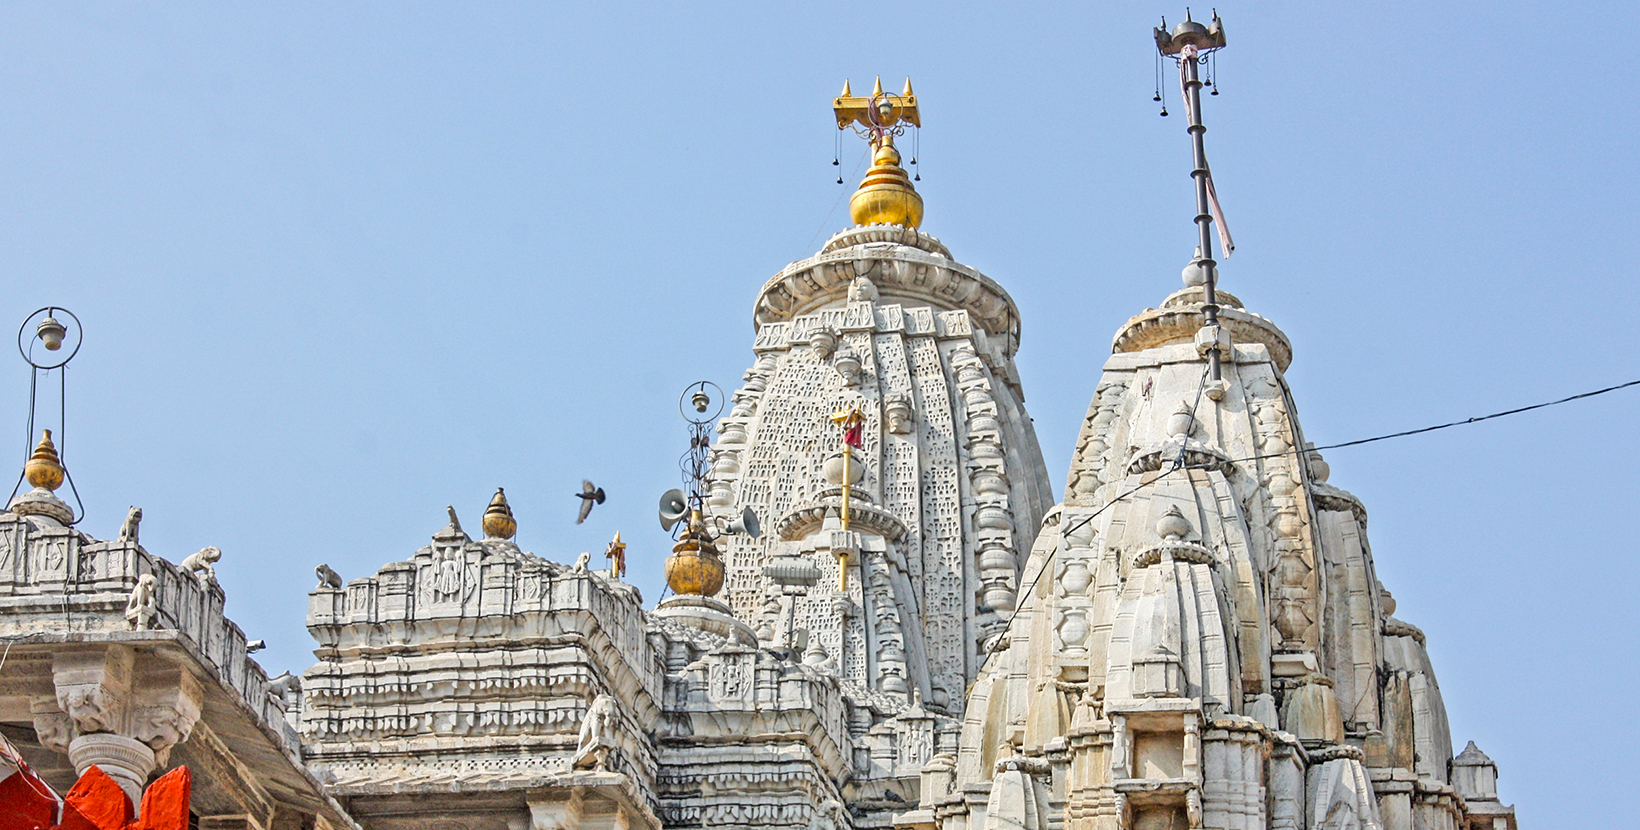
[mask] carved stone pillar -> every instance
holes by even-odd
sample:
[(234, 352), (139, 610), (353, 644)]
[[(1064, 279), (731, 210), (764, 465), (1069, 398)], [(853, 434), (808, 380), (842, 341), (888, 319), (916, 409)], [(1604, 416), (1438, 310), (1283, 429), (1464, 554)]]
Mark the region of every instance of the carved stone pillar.
[(71, 741), (68, 754), (77, 772), (82, 775), (94, 764), (112, 778), (132, 800), (133, 805), (140, 804), (142, 792), (146, 781), (157, 765), (154, 751), (140, 741), (110, 733), (81, 734)]
[(138, 655), (125, 645), (71, 647), (53, 655), (54, 697), (41, 697), (31, 702), (31, 713), (41, 745), (68, 755), (79, 775), (94, 765), (113, 778), (136, 804), (140, 803), (143, 787), (156, 768), (166, 762), (171, 748), (186, 739), (199, 719), (203, 696), (202, 687), (187, 669), (150, 655)]

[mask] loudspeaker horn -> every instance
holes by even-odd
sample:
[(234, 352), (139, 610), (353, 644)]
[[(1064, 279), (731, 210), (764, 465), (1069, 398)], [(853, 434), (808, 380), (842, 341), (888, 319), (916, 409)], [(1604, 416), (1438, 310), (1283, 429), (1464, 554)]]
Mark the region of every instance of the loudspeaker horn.
[(751, 508), (747, 507), (743, 509), (741, 516), (726, 526), (724, 532), (730, 534), (743, 534), (754, 540), (760, 538), (761, 532), (759, 520)]
[(679, 522), (687, 518), (689, 514), (689, 508), (686, 496), (682, 490), (674, 488), (663, 493), (660, 499), (658, 510), (658, 517), (663, 530), (670, 531)]

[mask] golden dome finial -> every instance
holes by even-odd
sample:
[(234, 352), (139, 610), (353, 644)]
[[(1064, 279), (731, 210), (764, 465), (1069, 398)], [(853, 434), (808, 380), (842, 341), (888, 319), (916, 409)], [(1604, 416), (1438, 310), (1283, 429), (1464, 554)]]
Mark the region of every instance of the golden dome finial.
[(845, 81), (843, 94), (833, 101), (839, 130), (854, 126), (857, 132), (868, 138), (874, 151), (873, 164), (850, 200), (850, 216), (856, 225), (890, 224), (917, 229), (923, 218), (923, 200), (915, 191), (911, 178), (900, 165), (901, 155), (894, 145), (894, 136), (903, 134), (905, 123), (920, 128), (920, 113), (908, 77), (902, 94), (883, 93), (879, 75), (868, 98), (849, 95), (849, 84)]
[(714, 596), (722, 589), (726, 566), (720, 558), (698, 508), (691, 512), (688, 526), (663, 566), (668, 586), (676, 593), (682, 595)]
[(487, 537), (495, 539), (509, 539), (516, 534), (517, 524), (504, 493), (504, 489), (499, 487), (483, 516), (482, 527)]
[(62, 485), (66, 474), (51, 438), (51, 430), (44, 430), (42, 439), (25, 465), (25, 477), (33, 486), (53, 492)]
[(893, 144), (893, 135), (885, 133), (873, 144), (876, 148), (872, 164), (859, 188), (850, 199), (850, 215), (856, 225), (891, 224), (912, 228), (919, 228), (923, 214), (923, 200), (915, 190), (910, 178), (900, 164), (901, 156)]

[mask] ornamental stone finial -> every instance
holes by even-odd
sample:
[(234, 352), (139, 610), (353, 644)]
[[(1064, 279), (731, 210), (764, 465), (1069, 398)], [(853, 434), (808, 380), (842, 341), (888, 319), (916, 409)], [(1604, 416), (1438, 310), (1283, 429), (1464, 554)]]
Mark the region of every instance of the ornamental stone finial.
[(1174, 540), (1184, 538), (1191, 530), (1191, 525), (1177, 505), (1172, 505), (1157, 522), (1156, 531), (1161, 538)]

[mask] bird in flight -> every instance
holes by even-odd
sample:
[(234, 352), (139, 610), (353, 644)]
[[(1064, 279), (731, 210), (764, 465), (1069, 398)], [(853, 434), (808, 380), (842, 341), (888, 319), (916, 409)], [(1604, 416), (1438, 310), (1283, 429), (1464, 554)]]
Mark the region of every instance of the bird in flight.
[(605, 493), (603, 489), (595, 486), (591, 481), (584, 478), (581, 492), (574, 494), (582, 500), (576, 524), (580, 524), (587, 519), (595, 504), (602, 504), (605, 500)]

